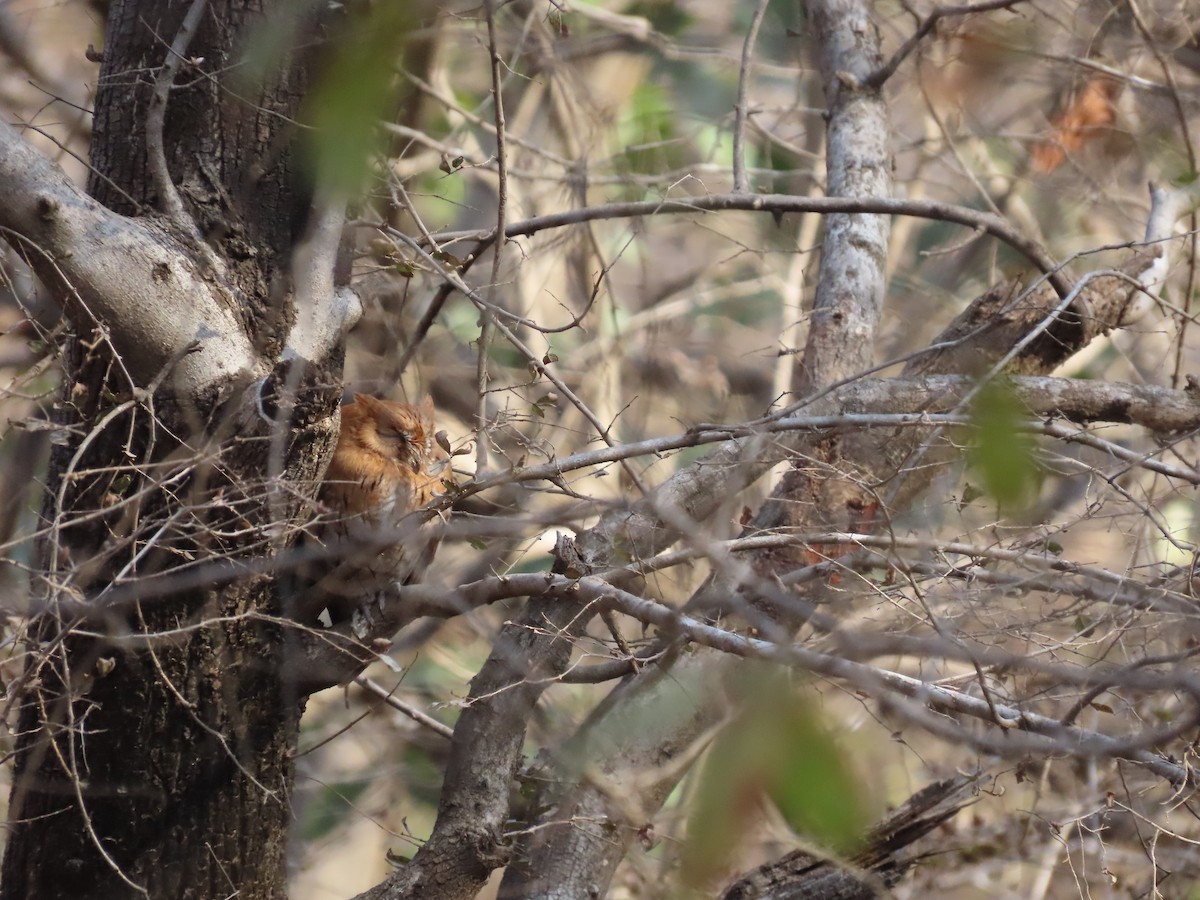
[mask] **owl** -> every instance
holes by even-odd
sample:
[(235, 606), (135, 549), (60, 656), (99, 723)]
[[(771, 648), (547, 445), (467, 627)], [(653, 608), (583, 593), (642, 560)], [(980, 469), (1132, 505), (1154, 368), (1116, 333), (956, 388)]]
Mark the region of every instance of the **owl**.
[(299, 621), (311, 625), (335, 625), (347, 619), (362, 602), (397, 583), (406, 584), (419, 580), (433, 558), (438, 540), (433, 526), (403, 519), (442, 493), (442, 472), (449, 454), (444, 433), (435, 433), (432, 400), (413, 405), (356, 394), (354, 402), (342, 407), (339, 439), (317, 499), (323, 512), (303, 542), (316, 559), (302, 566), (294, 611)]
[(342, 407), (339, 439), (320, 491), (320, 500), (341, 517), (334, 525), (352, 524), (358, 517), (372, 525), (393, 524), (408, 513), (423, 506), (441, 493), (440, 472), (447, 454), (434, 430), (432, 399), (427, 397), (420, 405), (392, 402), (357, 393), (354, 402)]

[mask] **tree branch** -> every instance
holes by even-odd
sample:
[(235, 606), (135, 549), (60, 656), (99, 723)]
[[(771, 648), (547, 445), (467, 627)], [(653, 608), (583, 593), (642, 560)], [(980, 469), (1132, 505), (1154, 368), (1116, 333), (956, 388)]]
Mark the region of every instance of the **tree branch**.
[[(148, 385), (167, 367), (176, 364), (170, 381), (186, 395), (193, 397), (214, 386), (256, 368), (255, 353), (232, 312), (233, 299), (223, 296), (180, 244), (150, 223), (114, 214), (81, 192), (57, 166), (23, 141), (13, 127), (0, 121), (0, 182), (5, 188), (6, 203), (0, 205), (0, 228), (9, 229), (8, 240), (21, 250), (37, 273), (61, 300), (75, 329), (85, 335), (99, 326), (139, 388)], [(194, 352), (185, 352), (193, 341), (199, 342)]]
[[(1003, 217), (971, 208), (933, 201), (895, 198), (888, 196), (810, 196), (731, 193), (686, 198), (626, 202), (579, 208), (516, 222), (506, 227), (505, 234), (509, 238), (533, 235), (545, 230), (601, 220), (659, 215), (739, 210), (769, 212), (777, 215), (791, 213), (905, 215), (955, 223), (996, 237), (1024, 256), (1049, 279), (1061, 297), (1070, 292), (1071, 280), (1038, 242), (1027, 237)], [(466, 239), (480, 242), (473, 252), (476, 256), (495, 240), (495, 229), (440, 233), (435, 236), (443, 247)]]
[(739, 72), (733, 136), (733, 193), (740, 193), (747, 190), (747, 182), (745, 158), (745, 125), (748, 117), (747, 100), (747, 90), (753, 62), (753, 57), (759, 30), (767, 8), (769, 0), (760, 0), (757, 4), (744, 42)]
[[(860, 82), (878, 61), (880, 50), (878, 30), (871, 20), (868, 3), (813, 0), (807, 6), (816, 32), (814, 39), (828, 112), (827, 145), (827, 193), (833, 197), (888, 198), (892, 196), (892, 161), (886, 103), (878, 90), (860, 87)], [(833, 214), (826, 218), (819, 273), (805, 351), (794, 375), (793, 393), (803, 396), (815, 389), (848, 378), (869, 368), (873, 362), (874, 338), (883, 305), (890, 220), (882, 214)]]
[(297, 358), (312, 363), (321, 363), (335, 348), (340, 347), (346, 334), (358, 321), (363, 311), (359, 296), (347, 285), (336, 285), (337, 258), (343, 237), (346, 202), (340, 192), (326, 186), (319, 189), (310, 210), (307, 232), (293, 252), (292, 273), (295, 319), (284, 348), (284, 359)]
[(207, 0), (193, 0), (174, 40), (166, 52), (162, 66), (154, 84), (154, 88), (146, 117), (145, 134), (148, 167), (163, 211), (181, 233), (199, 238), (195, 223), (185, 209), (171, 176), (166, 158), (164, 143), (165, 114), (174, 80), (189, 46), (195, 34), (207, 4)]
[(864, 80), (864, 86), (877, 89), (882, 87), (891, 77), (906, 58), (915, 50), (918, 45), (934, 28), (939, 20), (945, 17), (959, 17), (981, 12), (1010, 8), (1027, 0), (987, 0), (976, 4), (948, 7), (937, 7), (929, 13), (916, 30), (902, 45), (885, 64), (873, 71)]

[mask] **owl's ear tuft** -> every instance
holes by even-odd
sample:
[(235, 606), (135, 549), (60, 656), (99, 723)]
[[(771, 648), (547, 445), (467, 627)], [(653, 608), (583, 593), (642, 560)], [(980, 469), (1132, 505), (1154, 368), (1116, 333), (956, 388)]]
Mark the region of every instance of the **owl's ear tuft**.
[(385, 406), (385, 402), (371, 395), (356, 392), (354, 396), (354, 403), (358, 404), (366, 410), (376, 412)]

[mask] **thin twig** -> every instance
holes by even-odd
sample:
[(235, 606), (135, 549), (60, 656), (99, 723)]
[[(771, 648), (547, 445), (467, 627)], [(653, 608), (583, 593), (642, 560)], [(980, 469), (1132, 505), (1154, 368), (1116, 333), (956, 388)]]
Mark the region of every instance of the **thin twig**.
[[(503, 249), (507, 241), (505, 237), (508, 184), (506, 132), (501, 73), (501, 60), (499, 55), (495, 23), (496, 0), (486, 0), (485, 6), (489, 47), (497, 157), (498, 181), (497, 189), (496, 234), (500, 236), (493, 249), (493, 258), (488, 293), (489, 305), (495, 307), (502, 264)], [(477, 346), (476, 384), (477, 390), (476, 431), (476, 472), (484, 472), (489, 468), (490, 444), (488, 432), (488, 358), (495, 328), (495, 319), (488, 308), (481, 309), (480, 330)]]
[(745, 159), (745, 127), (747, 119), (747, 89), (751, 71), (753, 54), (761, 24), (770, 0), (759, 0), (757, 5), (744, 43), (739, 72), (738, 90), (735, 108), (735, 119), (733, 137), (733, 192), (738, 193), (747, 190), (747, 181)]
[[(395, 368), (394, 380), (398, 382), (417, 352), (453, 289), (450, 285), (444, 283), (430, 303), (415, 329)], [(440, 250), (438, 243), (427, 227), (417, 208), (413, 203), (401, 179), (397, 179), (392, 185), (392, 189), (398, 196), (398, 205), (402, 205), (417, 226), (427, 244), (436, 250)]]
[(431, 717), (422, 711), (408, 704), (396, 697), (382, 686), (365, 676), (360, 675), (353, 680), (356, 684), (388, 705), (427, 728), (448, 739), (453, 739), (453, 729)]
[(145, 133), (148, 167), (164, 212), (184, 234), (195, 235), (199, 232), (186, 210), (172, 180), (166, 157), (164, 142), (165, 114), (172, 86), (188, 48), (195, 34), (208, 0), (194, 0), (168, 50), (155, 82), (154, 89), (146, 118)]
[(923, 20), (918, 28), (893, 55), (885, 64), (870, 74), (862, 83), (866, 88), (878, 89), (892, 76), (900, 65), (913, 51), (923, 38), (931, 32), (939, 20), (944, 17), (969, 15), (975, 13), (1007, 8), (1017, 5), (1026, 0), (990, 0), (976, 4), (950, 7), (937, 7)]

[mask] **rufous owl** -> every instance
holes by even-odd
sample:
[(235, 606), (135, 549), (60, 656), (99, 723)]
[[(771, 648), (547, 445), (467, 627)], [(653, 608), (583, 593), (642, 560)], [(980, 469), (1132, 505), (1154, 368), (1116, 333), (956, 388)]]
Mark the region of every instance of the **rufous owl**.
[[(304, 624), (335, 624), (350, 617), (356, 607), (396, 583), (405, 584), (419, 580), (432, 559), (438, 543), (436, 529), (429, 524), (403, 523), (404, 518), (442, 493), (442, 474), (449, 451), (443, 434), (435, 432), (433, 402), (428, 398), (415, 405), (356, 394), (354, 402), (342, 407), (338, 442), (318, 495), (322, 513), (305, 544), (319, 543), (318, 561), (304, 565), (300, 579), (308, 584), (298, 595), (295, 612)], [(328, 610), (328, 623), (320, 615)]]

